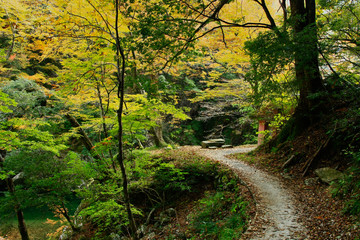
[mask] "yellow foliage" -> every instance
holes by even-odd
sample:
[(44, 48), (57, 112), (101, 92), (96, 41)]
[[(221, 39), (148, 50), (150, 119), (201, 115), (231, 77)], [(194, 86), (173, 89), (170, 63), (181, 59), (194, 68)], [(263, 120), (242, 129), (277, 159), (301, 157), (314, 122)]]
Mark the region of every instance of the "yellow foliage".
[(58, 223), (58, 221), (47, 218), (47, 219), (45, 223), (47, 224), (54, 225)]

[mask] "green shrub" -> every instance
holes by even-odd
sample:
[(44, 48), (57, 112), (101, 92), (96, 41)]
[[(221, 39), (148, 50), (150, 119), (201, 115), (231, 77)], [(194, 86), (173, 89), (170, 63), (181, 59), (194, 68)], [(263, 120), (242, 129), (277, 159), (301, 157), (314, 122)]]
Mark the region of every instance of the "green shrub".
[(240, 239), (240, 238), (246, 227), (248, 218), (246, 211), (247, 203), (240, 197), (236, 197), (237, 193), (225, 191), (223, 192), (207, 193), (205, 197), (198, 202), (198, 211), (192, 215), (191, 225), (197, 235), (195, 238), (208, 239), (216, 239), (225, 240)]
[[(112, 199), (108, 199), (110, 200), (96, 202), (81, 211), (80, 215), (88, 220), (92, 223), (97, 226), (97, 231), (98, 235), (106, 234), (110, 234), (112, 232), (121, 232), (122, 228), (129, 224), (125, 207), (124, 205), (119, 203)], [(132, 210), (134, 215), (141, 215), (141, 212), (134, 208)]]
[(349, 175), (346, 177), (344, 182), (345, 186), (345, 191), (350, 195), (345, 208), (345, 212), (355, 216), (360, 216), (360, 152), (355, 152), (357, 153), (352, 153), (353, 159), (353, 166), (349, 168)]
[(348, 168), (345, 178), (341, 180), (337, 186), (335, 184), (335, 189), (333, 192), (335, 196), (340, 197), (346, 199), (346, 203), (345, 205), (344, 212), (355, 216), (360, 216), (360, 152), (351, 152), (351, 151), (346, 154), (350, 155), (353, 160), (352, 166)]

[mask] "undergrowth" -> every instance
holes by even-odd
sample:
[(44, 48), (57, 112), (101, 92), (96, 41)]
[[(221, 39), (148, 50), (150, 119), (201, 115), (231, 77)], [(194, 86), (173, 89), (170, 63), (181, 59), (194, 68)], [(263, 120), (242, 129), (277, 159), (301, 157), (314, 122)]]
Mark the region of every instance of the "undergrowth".
[[(248, 219), (247, 203), (242, 196), (240, 182), (232, 172), (224, 168), (218, 163), (197, 155), (196, 152), (180, 150), (164, 150), (157, 154), (142, 150), (133, 151), (128, 153), (126, 163), (128, 171), (130, 196), (137, 223), (139, 227), (139, 236), (151, 239), (185, 239), (219, 239), (223, 240), (239, 238), (246, 228)], [(79, 212), (85, 222), (91, 224), (88, 231), (95, 229), (93, 239), (108, 239), (109, 235), (121, 238), (127, 237), (128, 222), (119, 187), (114, 180), (108, 179), (90, 184), (91, 191), (83, 192), (82, 197), (87, 200), (82, 203), (86, 206)], [(194, 207), (191, 215), (187, 216), (187, 224), (179, 225), (178, 211), (190, 208)], [(205, 195), (205, 188), (208, 192)]]
[(344, 162), (349, 162), (348, 168), (346, 170), (344, 179), (340, 180), (339, 184), (335, 188), (334, 195), (343, 198), (345, 201), (344, 213), (352, 215), (360, 222), (360, 137), (359, 133), (360, 127), (360, 102), (358, 97), (359, 91), (355, 92), (351, 92), (349, 95), (353, 101), (349, 103), (348, 107), (344, 109), (344, 115), (336, 120), (340, 133), (336, 139), (337, 143), (344, 148), (342, 158)]
[(191, 216), (191, 223), (190, 227), (194, 233), (193, 237), (190, 239), (218, 239), (225, 240), (240, 239), (241, 235), (246, 229), (247, 221), (248, 217), (247, 212), (247, 202), (237, 195), (236, 192), (223, 191), (213, 193), (207, 192), (205, 197), (199, 200), (195, 212)]
[[(229, 170), (224, 168), (219, 164), (198, 155), (194, 152), (179, 150), (173, 150), (161, 154), (162, 158), (165, 162), (171, 163), (183, 174), (176, 174), (181, 178), (163, 178), (163, 180), (167, 182), (167, 186), (172, 185), (176, 188), (177, 184), (171, 184), (170, 179), (174, 179), (186, 184), (187, 188), (177, 189), (179, 194), (177, 200), (169, 204), (176, 208), (179, 203), (181, 193), (179, 191), (188, 192), (199, 191), (198, 185), (202, 186), (210, 183), (212, 188), (204, 193), (204, 196), (197, 200), (191, 212), (187, 217), (188, 225), (184, 228), (177, 229), (184, 232), (182, 237), (188, 239), (218, 239), (223, 240), (240, 239), (241, 235), (246, 229), (249, 217), (248, 210), (248, 203), (242, 195), (241, 186), (240, 182), (236, 175)], [(166, 235), (158, 239), (179, 239), (175, 233), (175, 228)], [(172, 170), (165, 174), (167, 176), (176, 171)], [(201, 196), (200, 192), (197, 193)]]
[[(161, 151), (158, 155), (144, 150), (139, 150), (127, 153), (126, 165), (128, 170), (129, 184), (129, 189), (133, 210), (139, 230), (139, 237), (162, 239), (218, 239), (222, 240), (239, 239), (241, 235), (246, 229), (249, 217), (248, 210), (248, 202), (243, 195), (243, 189), (240, 181), (234, 173), (215, 162), (198, 155), (192, 151), (180, 150)], [(86, 184), (87, 188), (80, 188), (75, 190), (79, 198), (83, 199), (78, 210), (75, 218), (82, 227), (78, 233), (67, 232), (75, 239), (109, 239), (109, 235), (114, 239), (127, 239), (129, 225), (119, 183), (121, 176), (115, 172), (111, 179), (108, 175), (92, 177)], [(58, 239), (66, 225), (66, 221), (52, 220), (51, 227), (47, 227), (44, 233), (41, 233), (41, 239)], [(6, 229), (2, 228), (2, 233), (16, 232), (11, 225), (7, 225)], [(40, 229), (44, 223), (45, 219), (41, 219), (35, 229)], [(191, 213), (182, 214), (191, 208)], [(33, 225), (29, 223), (30, 233)], [(179, 224), (182, 217), (183, 224)]]
[(344, 213), (352, 215), (356, 217), (360, 221), (360, 152), (346, 152), (352, 158), (353, 162), (351, 166), (347, 170), (344, 178), (340, 180), (338, 185), (335, 185), (335, 188), (333, 192), (335, 197), (340, 197), (347, 200), (344, 209)]

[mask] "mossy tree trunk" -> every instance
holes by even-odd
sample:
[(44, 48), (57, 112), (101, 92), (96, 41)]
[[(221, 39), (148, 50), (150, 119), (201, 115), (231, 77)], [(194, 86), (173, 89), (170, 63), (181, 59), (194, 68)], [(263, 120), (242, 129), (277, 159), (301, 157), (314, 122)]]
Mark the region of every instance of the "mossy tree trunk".
[(167, 146), (167, 145), (164, 139), (163, 134), (163, 124), (162, 120), (157, 120), (156, 123), (157, 125), (152, 127), (152, 133), (154, 137), (155, 145), (158, 147), (163, 147)]

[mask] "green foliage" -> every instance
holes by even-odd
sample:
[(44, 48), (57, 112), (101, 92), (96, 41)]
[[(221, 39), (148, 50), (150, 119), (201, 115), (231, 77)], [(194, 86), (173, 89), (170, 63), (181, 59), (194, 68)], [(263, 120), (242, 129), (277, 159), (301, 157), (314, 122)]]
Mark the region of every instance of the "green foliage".
[[(142, 2), (137, 6), (127, 8), (122, 14), (127, 17), (136, 16), (137, 21), (132, 21), (129, 26), (132, 30), (132, 34), (126, 37), (126, 41), (129, 41), (130, 50), (137, 51), (141, 58), (142, 62), (146, 63), (147, 65), (145, 69), (157, 69), (163, 67), (163, 64), (157, 65), (153, 63), (159, 60), (159, 55), (166, 60), (178, 60), (183, 56), (177, 53), (178, 50), (184, 52), (188, 49), (183, 47), (187, 39), (191, 38), (196, 25), (196, 23), (192, 21), (187, 21), (180, 17), (174, 17), (184, 14), (188, 16), (191, 15), (191, 9), (187, 8), (185, 4), (178, 1), (170, 0), (162, 1), (156, 2)], [(192, 46), (192, 41), (187, 45)]]
[(63, 158), (56, 157), (51, 151), (37, 150), (17, 150), (10, 153), (4, 164), (4, 169), (7, 170), (11, 169), (15, 173), (19, 173), (22, 178), (20, 178), (20, 184), (17, 184), (17, 188), (16, 195), (19, 202), (23, 208), (31, 206), (49, 206), (53, 208), (57, 206), (61, 206), (73, 198), (74, 192), (77, 189), (82, 185), (84, 181), (91, 177), (93, 172), (88, 163), (81, 160), (78, 155), (70, 151), (67, 156)]
[(354, 85), (359, 84), (359, 73), (360, 71), (358, 58), (360, 53), (359, 42), (360, 37), (359, 33), (360, 15), (360, 4), (356, 1), (337, 1), (319, 0), (318, 22), (320, 39), (320, 45), (322, 52), (322, 63), (328, 67), (331, 66), (333, 70), (324, 73), (326, 77), (332, 77), (335, 81), (329, 86), (333, 87), (341, 85)]
[[(60, 150), (67, 148), (64, 144), (60, 143), (58, 139), (54, 137), (50, 130), (54, 130), (55, 125), (50, 120), (51, 107), (45, 107), (47, 98), (43, 90), (35, 82), (24, 79), (18, 79), (20, 80), (11, 81), (2, 87), (2, 91), (8, 95), (9, 101), (6, 103), (10, 105), (7, 113), (0, 115), (3, 120), (0, 125), (0, 148), (9, 151), (17, 148), (42, 149), (46, 151), (51, 151), (58, 155)], [(45, 116), (49, 118), (45, 120), (41, 118)]]
[(21, 79), (17, 80), (8, 82), (5, 86), (2, 87), (2, 91), (5, 93), (17, 103), (16, 105), (11, 107), (12, 111), (12, 115), (16, 117), (22, 117), (29, 114), (30, 109), (32, 115), (44, 114), (45, 107), (47, 98), (44, 92), (35, 82), (25, 79)]
[(173, 103), (169, 102), (163, 102), (157, 99), (148, 99), (141, 95), (129, 95), (128, 98), (129, 101), (128, 106), (128, 110), (123, 118), (124, 129), (125, 133), (125, 140), (129, 143), (133, 143), (136, 139), (145, 140), (144, 137), (145, 133), (144, 130), (148, 130), (162, 123), (162, 119), (168, 116), (171, 116), (172, 121), (168, 124), (173, 124), (181, 120), (186, 120), (190, 118), (184, 113), (189, 110), (186, 108), (177, 108)]
[[(214, 182), (217, 176), (219, 176), (217, 182), (221, 182), (226, 181), (225, 172), (221, 171), (218, 164), (196, 155), (176, 150), (167, 151), (158, 156), (151, 155), (145, 150), (134, 150), (126, 153), (126, 167), (128, 172), (129, 190), (131, 195), (135, 195), (140, 194), (140, 198), (133, 198), (134, 203), (140, 201), (146, 203), (146, 208), (162, 208), (171, 204), (184, 194), (195, 190), (195, 187), (206, 182)], [(103, 239), (111, 233), (124, 234), (129, 224), (123, 202), (122, 189), (117, 183), (121, 178), (118, 173), (112, 172), (108, 174), (97, 174), (91, 178), (86, 182), (85, 186), (76, 190), (79, 196), (84, 199), (82, 205), (81, 215), (97, 228), (97, 237)], [(132, 209), (139, 219), (148, 214), (142, 214), (138, 208), (134, 207)], [(229, 187), (234, 185), (230, 180), (228, 184), (223, 184)]]
[(264, 138), (265, 141), (269, 141), (272, 137), (277, 135), (290, 118), (291, 117), (290, 115), (286, 115), (279, 113), (275, 115), (273, 120), (269, 123), (270, 130), (265, 130), (261, 132), (263, 134)]
[(214, 163), (207, 159), (198, 155), (194, 151), (190, 154), (186, 151), (176, 150), (172, 150), (163, 154), (162, 157), (165, 161), (171, 161), (178, 168), (183, 170), (187, 175), (186, 180), (190, 183), (194, 184), (203, 181), (210, 181), (214, 179), (220, 171), (218, 163)]
[(223, 240), (240, 239), (243, 232), (245, 231), (248, 217), (246, 211), (247, 203), (242, 200), (241, 197), (236, 197), (235, 193), (227, 192), (218, 192), (211, 194), (207, 193), (204, 199), (199, 200), (198, 207), (198, 211), (192, 215), (191, 225), (194, 229), (197, 235), (193, 239), (219, 239)]
[[(252, 106), (244, 106), (239, 108), (240, 113), (241, 111), (242, 117), (239, 119), (240, 127), (242, 130), (241, 135), (242, 140), (242, 144), (253, 144), (257, 143), (258, 139), (257, 133), (258, 127), (258, 122), (251, 118), (255, 115), (256, 111), (254, 107)], [(241, 136), (236, 136), (236, 137), (240, 137)]]
[(184, 80), (184, 87), (185, 85), (184, 90), (187, 91), (192, 91), (199, 92), (200, 90), (196, 85), (194, 81), (193, 80), (188, 78), (189, 77), (185, 77)]
[(154, 179), (156, 182), (155, 184), (161, 189), (166, 191), (167, 190), (171, 189), (173, 191), (183, 191), (190, 190), (190, 188), (187, 184), (186, 180), (186, 176), (188, 173), (181, 170), (175, 167), (175, 165), (170, 163), (160, 163), (159, 167), (157, 169)]
[(130, 186), (136, 191), (136, 189), (147, 188), (153, 188), (160, 192), (176, 192), (178, 193), (191, 191), (193, 186), (203, 181), (213, 181), (218, 171), (218, 165), (214, 163), (196, 155), (191, 155), (175, 150), (171, 150), (164, 153), (160, 156), (150, 156), (145, 150), (139, 150), (131, 152), (131, 161), (128, 162), (129, 176), (132, 181)]
[(194, 120), (190, 121), (186, 121), (181, 123), (180, 126), (176, 126), (165, 133), (165, 137), (167, 137), (176, 143), (180, 145), (198, 145), (200, 144), (200, 140), (196, 138), (196, 133), (200, 130), (201, 126), (201, 122)]
[(352, 165), (346, 172), (345, 178), (341, 180), (338, 185), (334, 184), (334, 190), (333, 192), (335, 196), (341, 197), (346, 199), (346, 204), (343, 212), (350, 214), (354, 216), (359, 216), (360, 212), (360, 152), (354, 152), (350, 151), (345, 153), (350, 156), (353, 160)]
[(286, 67), (293, 61), (293, 48), (288, 33), (286, 32), (267, 31), (259, 34), (254, 40), (248, 41), (245, 44), (245, 49), (250, 58), (251, 67), (246, 75), (245, 80), (250, 83), (251, 89), (252, 87), (255, 105), (258, 106), (263, 102), (271, 101), (275, 98), (285, 96), (282, 94), (288, 94), (293, 95), (297, 92), (296, 87), (293, 82), (295, 77), (291, 73), (286, 71)]
[(5, 93), (0, 90), (0, 104), (1, 102), (0, 108), (0, 112), (5, 113), (10, 113), (13, 111), (8, 107), (12, 106), (16, 106), (17, 104), (15, 100), (11, 98), (9, 98), (9, 95)]
[[(247, 208), (247, 204), (242, 198), (240, 191), (239, 182), (235, 175), (229, 170), (223, 168), (217, 163), (196, 154), (195, 152), (179, 150), (169, 150), (161, 154), (162, 159), (155, 158), (155, 164), (151, 165), (151, 160), (146, 167), (154, 169), (154, 177), (151, 184), (146, 186), (147, 190), (156, 190), (158, 194), (148, 194), (153, 197), (157, 195), (166, 197), (167, 201), (159, 206), (167, 207), (177, 203), (178, 199), (183, 197), (186, 192), (198, 191), (198, 187), (203, 188), (204, 184), (212, 184), (215, 188), (217, 193), (207, 193), (205, 197), (198, 201), (193, 212), (189, 217), (190, 221), (188, 233), (191, 239), (239, 239), (241, 235), (245, 230), (248, 221)], [(145, 160), (138, 150), (136, 155), (140, 159)], [(136, 188), (132, 190), (136, 192)]]
[[(97, 231), (96, 235), (101, 236), (106, 236), (105, 233), (109, 234), (112, 232), (121, 232), (123, 227), (129, 224), (125, 207), (123, 204), (118, 202), (113, 199), (107, 199), (107, 200), (95, 202), (88, 207), (84, 209), (80, 212), (80, 216), (81, 216), (87, 219), (97, 227)], [(136, 208), (132, 208), (133, 213), (136, 215), (143, 215)]]

